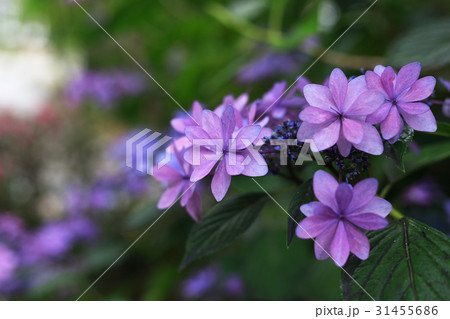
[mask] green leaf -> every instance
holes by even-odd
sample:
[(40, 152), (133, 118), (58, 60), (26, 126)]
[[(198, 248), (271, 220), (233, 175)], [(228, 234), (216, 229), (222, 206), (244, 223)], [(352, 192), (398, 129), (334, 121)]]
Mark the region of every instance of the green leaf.
[(433, 68), (444, 66), (450, 63), (450, 22), (447, 20), (426, 24), (420, 23), (417, 27), (409, 29), (408, 33), (401, 37), (392, 45), (387, 54), (389, 64), (399, 67), (409, 62), (420, 61), (424, 67)]
[(287, 246), (289, 247), (292, 241), (295, 234), (295, 230), (303, 215), (301, 213), (299, 207), (304, 204), (310, 202), (314, 200), (314, 196), (312, 186), (312, 180), (310, 179), (302, 184), (297, 190), (295, 194), (290, 203), (288, 211), (289, 215), (287, 219)]
[(267, 195), (264, 193), (249, 193), (222, 202), (213, 207), (211, 211), (206, 216), (202, 222), (193, 226), (188, 237), (186, 247), (186, 252), (180, 268), (184, 268), (194, 260), (214, 252), (227, 246), (237, 237), (246, 231), (253, 222), (267, 201)]
[(405, 172), (404, 160), (404, 156), (407, 150), (409, 143), (413, 140), (414, 134), (414, 130), (410, 128), (410, 127), (406, 125), (402, 133), (396, 143), (392, 144), (391, 145), (388, 141), (384, 141), (384, 150), (383, 155), (393, 160), (400, 169)]
[[(363, 262), (352, 255), (344, 268), (375, 300), (448, 300), (450, 296), (450, 288), (448, 284), (450, 280), (450, 239), (444, 234), (429, 226), (410, 218), (393, 221), (385, 230), (368, 232), (367, 234), (370, 241), (371, 250), (369, 258)], [(341, 277), (341, 286), (345, 300), (372, 300), (346, 273), (342, 272)]]

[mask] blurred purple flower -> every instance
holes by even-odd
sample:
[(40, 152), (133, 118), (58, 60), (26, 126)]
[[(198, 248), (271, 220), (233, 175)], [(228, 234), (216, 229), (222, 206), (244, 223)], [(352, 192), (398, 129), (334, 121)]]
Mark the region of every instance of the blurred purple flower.
[(298, 140), (302, 142), (311, 138), (320, 152), (337, 144), (340, 152), (344, 157), (348, 156), (353, 145), (357, 149), (370, 154), (379, 155), (383, 152), (383, 145), (378, 132), (371, 124), (365, 122), (365, 117), (375, 111), (383, 102), (384, 98), (381, 93), (367, 90), (364, 76), (360, 76), (348, 82), (347, 77), (340, 69), (334, 69), (331, 74), (328, 87), (323, 85), (309, 84), (304, 87), (304, 95), (310, 106), (306, 108), (299, 114), (299, 118), (303, 121), (297, 135)]
[[(443, 113), (446, 117), (450, 117), (450, 98), (446, 98), (444, 101), (442, 111)], [(439, 78), (440, 81), (449, 92), (450, 92), (450, 81), (448, 81), (442, 78)]]
[(427, 206), (431, 205), (436, 202), (439, 198), (443, 197), (443, 193), (441, 189), (437, 183), (431, 178), (424, 178), (423, 180), (416, 182), (407, 188), (403, 194), (402, 199), (405, 204), (420, 205)]
[(184, 297), (190, 299), (199, 298), (203, 296), (213, 287), (216, 282), (218, 278), (218, 272), (217, 268), (213, 266), (208, 267), (203, 269), (196, 273), (191, 277), (186, 280), (182, 285), (182, 293)]
[(18, 217), (10, 213), (3, 213), (0, 217), (0, 235), (2, 235), (11, 240), (16, 240), (23, 236), (25, 232), (23, 226), (23, 221)]
[(309, 84), (309, 81), (302, 76), (296, 83), (295, 85), (288, 89), (287, 85), (285, 81), (276, 83), (274, 85), (261, 99), (254, 102), (257, 106), (257, 117), (259, 117), (263, 114), (266, 114), (270, 116), (272, 122), (278, 123), (288, 117), (297, 116), (298, 112), (306, 105), (306, 101), (304, 97), (299, 95), (302, 92), (305, 85)]
[(82, 74), (78, 77), (69, 82), (66, 88), (66, 97), (70, 104), (74, 106), (78, 106), (87, 100), (91, 99), (100, 105), (106, 107), (112, 107), (117, 100), (127, 96), (133, 96), (143, 92), (143, 82), (141, 77), (135, 74), (121, 71), (99, 72), (90, 71)]
[(378, 185), (377, 179), (372, 178), (366, 179), (358, 183), (353, 187), (346, 183), (339, 184), (332, 176), (324, 171), (320, 170), (314, 174), (313, 183), (314, 194), (319, 201), (304, 204), (300, 208), (306, 218), (302, 220), (296, 230), (296, 234), (299, 238), (306, 239), (315, 238), (315, 253), (317, 259), (322, 260), (332, 257), (337, 266), (343, 266), (346, 262), (351, 251), (358, 259), (368, 259), (370, 247), (367, 237), (359, 228), (367, 230), (378, 230), (387, 226), (388, 222), (385, 218), (392, 210), (391, 204), (385, 200), (375, 196)]
[(232, 274), (226, 279), (225, 284), (225, 288), (226, 292), (229, 296), (236, 297), (241, 297), (244, 293), (244, 284), (243, 280), (241, 276), (237, 274)]
[(18, 266), (19, 262), (18, 258), (15, 252), (11, 250), (5, 245), (0, 243), (0, 289), (2, 289), (2, 285), (6, 282), (12, 279), (15, 271)]
[(249, 83), (260, 82), (264, 80), (272, 78), (279, 75), (292, 74), (298, 69), (298, 60), (305, 59), (300, 54), (276, 53), (267, 53), (253, 61), (243, 66), (238, 75), (238, 81), (242, 83)]
[[(190, 180), (194, 182), (201, 180), (210, 173), (214, 166), (218, 164), (214, 174), (211, 186), (212, 192), (217, 201), (221, 201), (226, 194), (231, 182), (231, 176), (242, 174), (248, 176), (263, 176), (267, 174), (268, 170), (267, 165), (262, 156), (257, 152), (251, 151), (252, 143), (260, 136), (261, 128), (259, 125), (248, 125), (241, 128), (235, 133), (236, 122), (235, 111), (232, 106), (228, 106), (224, 112), (221, 118), (213, 112), (208, 110), (204, 110), (202, 116), (202, 127), (190, 127), (186, 128), (186, 135), (192, 143), (197, 143), (200, 141), (209, 141), (211, 146), (201, 146), (199, 154), (194, 154), (193, 146), (185, 152), (184, 159), (194, 167)], [(199, 157), (200, 163), (195, 163), (194, 158)]]
[(436, 83), (436, 78), (429, 76), (419, 79), (421, 68), (421, 64), (417, 62), (406, 65), (396, 74), (392, 67), (377, 66), (373, 71), (367, 71), (365, 75), (368, 88), (382, 93), (387, 101), (374, 112), (374, 113), (367, 117), (367, 121), (372, 124), (377, 124), (381, 123), (381, 132), (384, 139), (389, 140), (390, 143), (395, 143), (403, 131), (404, 125), (401, 116), (412, 129), (419, 131), (434, 132), (437, 128), (435, 119), (428, 105), (421, 102), (432, 94)]

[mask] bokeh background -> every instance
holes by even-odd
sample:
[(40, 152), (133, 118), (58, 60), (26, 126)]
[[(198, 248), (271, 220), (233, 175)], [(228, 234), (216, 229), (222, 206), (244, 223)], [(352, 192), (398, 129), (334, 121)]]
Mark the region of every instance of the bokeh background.
[[(171, 135), (169, 120), (181, 110), (72, 0), (0, 0), (0, 300), (74, 300), (162, 213), (155, 208), (162, 189), (150, 178), (124, 166), (124, 140), (145, 127)], [(196, 99), (212, 107), (219, 105), (226, 94), (250, 93), (251, 99), (258, 98), (280, 80), (293, 81), (373, 3), (365, 0), (222, 0), (77, 0), (186, 110)], [(336, 300), (342, 299), (339, 286), (340, 271), (332, 262), (315, 260), (311, 241), (296, 240), (286, 248), (286, 215), (274, 205), (268, 205), (256, 223), (229, 248), (194, 263), (184, 270), (179, 270), (187, 235), (194, 222), (177, 204), (83, 296), (83, 300)], [(422, 74), (450, 79), (450, 2), (446, 0), (379, 0), (304, 76), (320, 84), (334, 67), (340, 67), (351, 76), (380, 63), (397, 67), (416, 60), (423, 64)], [(450, 230), (450, 172), (448, 159), (414, 172), (390, 193), (389, 198), (403, 213), (421, 220), (448, 234)], [(418, 133), (409, 151), (419, 153), (421, 147), (432, 140), (430, 136)], [(433, 112), (440, 121), (448, 121), (450, 105), (433, 105)], [(232, 194), (256, 187), (242, 178), (232, 183)], [(433, 99), (443, 101), (450, 96), (450, 92), (438, 83)], [(207, 188), (204, 193), (205, 208), (214, 203)], [(289, 197), (279, 199), (287, 207)], [(381, 177), (382, 167), (374, 166)], [(270, 180), (272, 189), (279, 184)]]

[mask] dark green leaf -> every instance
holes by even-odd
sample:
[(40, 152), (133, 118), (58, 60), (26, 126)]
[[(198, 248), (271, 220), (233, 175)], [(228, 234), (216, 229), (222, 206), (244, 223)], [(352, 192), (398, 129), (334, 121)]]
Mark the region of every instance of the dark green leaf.
[(289, 215), (287, 221), (287, 246), (289, 247), (295, 234), (295, 230), (298, 223), (302, 218), (303, 215), (300, 212), (299, 207), (304, 204), (310, 202), (314, 200), (314, 196), (312, 186), (312, 180), (308, 180), (301, 185), (297, 190), (295, 194), (290, 203), (288, 211)]
[(411, 29), (402, 37), (393, 44), (389, 50), (388, 57), (389, 64), (400, 67), (410, 62), (420, 61), (424, 67), (437, 67), (446, 65), (450, 63), (450, 21), (440, 21), (424, 25), (421, 23), (416, 27)]
[(414, 130), (410, 128), (410, 127), (406, 125), (402, 133), (396, 143), (392, 144), (391, 145), (388, 141), (384, 141), (384, 150), (383, 155), (393, 160), (400, 169), (405, 173), (404, 160), (403, 162), (406, 151), (409, 144), (413, 139), (414, 135)]
[[(344, 269), (376, 300), (449, 300), (450, 294), (450, 239), (444, 234), (429, 226), (411, 218), (406, 218), (392, 222), (385, 230), (368, 232), (368, 237), (370, 241), (371, 251), (369, 258), (363, 262), (354, 256), (351, 256)], [(342, 272), (341, 282), (343, 294), (346, 300), (372, 300), (349, 276)]]
[(237, 237), (247, 230), (262, 209), (267, 200), (267, 195), (264, 193), (249, 193), (222, 202), (218, 204), (209, 212), (201, 223), (194, 225), (188, 237), (186, 247), (186, 252), (181, 265), (181, 269), (185, 267), (191, 262), (196, 259), (212, 253), (227, 246)]

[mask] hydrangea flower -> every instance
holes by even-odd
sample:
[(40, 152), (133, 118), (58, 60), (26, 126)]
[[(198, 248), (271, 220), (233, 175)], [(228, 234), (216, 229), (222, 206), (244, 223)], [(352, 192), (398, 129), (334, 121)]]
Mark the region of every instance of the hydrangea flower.
[(386, 99), (385, 103), (371, 115), (367, 117), (367, 121), (373, 124), (381, 123), (381, 133), (384, 139), (389, 140), (390, 143), (395, 143), (398, 139), (404, 128), (402, 117), (411, 128), (418, 131), (434, 132), (437, 128), (436, 121), (428, 105), (421, 102), (432, 94), (436, 83), (436, 78), (429, 76), (419, 79), (421, 68), (421, 63), (415, 62), (406, 65), (396, 74), (392, 67), (377, 66), (373, 71), (367, 71), (365, 75), (368, 88), (382, 93)]
[(347, 78), (341, 70), (336, 68), (331, 73), (328, 86), (312, 84), (306, 85), (303, 91), (306, 99), (310, 106), (306, 107), (298, 116), (303, 122), (297, 134), (298, 140), (303, 142), (307, 139), (313, 139), (319, 152), (337, 144), (341, 154), (345, 157), (349, 155), (352, 145), (357, 149), (370, 154), (379, 155), (383, 153), (383, 145), (378, 132), (371, 124), (365, 122), (366, 116), (374, 112), (384, 102), (384, 97), (381, 93), (368, 90), (363, 75), (348, 82)]
[(188, 213), (196, 222), (200, 222), (202, 219), (202, 202), (199, 192), (198, 185), (190, 181), (190, 178), (193, 171), (193, 167), (183, 159), (182, 153), (178, 151), (176, 147), (171, 148), (177, 160), (170, 165), (165, 165), (160, 168), (154, 167), (154, 178), (162, 182), (167, 183), (168, 187), (162, 195), (157, 205), (158, 209), (165, 209), (170, 207), (177, 200), (179, 195), (183, 193), (180, 203), (182, 207), (186, 207)]
[[(253, 142), (260, 136), (261, 128), (259, 125), (246, 125), (236, 131), (236, 122), (235, 111), (233, 107), (229, 105), (225, 110), (221, 118), (213, 112), (208, 110), (203, 111), (201, 127), (194, 126), (186, 128), (185, 132), (191, 143), (199, 143), (199, 141), (207, 141), (209, 145), (199, 146), (199, 154), (194, 154), (194, 147), (189, 148), (184, 155), (185, 160), (195, 166), (189, 181), (194, 182), (199, 181), (209, 174), (216, 164), (218, 164), (215, 171), (211, 186), (212, 192), (217, 201), (221, 201), (224, 197), (230, 185), (231, 180), (231, 176), (241, 174), (254, 177), (266, 175), (268, 171), (267, 165), (262, 156), (257, 152), (251, 149)], [(199, 163), (195, 163), (198, 156)]]
[(190, 114), (192, 116), (188, 116), (184, 113), (179, 117), (172, 119), (170, 123), (174, 130), (178, 132), (179, 133), (184, 134), (186, 127), (199, 125), (201, 122), (203, 108), (199, 101), (194, 101), (192, 107)]
[(353, 187), (346, 183), (339, 184), (332, 176), (324, 171), (320, 170), (315, 173), (313, 180), (313, 188), (317, 201), (302, 205), (299, 210), (307, 217), (300, 222), (295, 234), (300, 238), (305, 239), (315, 238), (315, 254), (317, 259), (322, 260), (332, 257), (337, 266), (344, 266), (351, 252), (360, 259), (364, 260), (368, 258), (370, 247), (368, 239), (361, 229), (370, 230), (378, 230), (387, 226), (388, 222), (385, 218), (392, 210), (391, 204), (385, 200), (375, 196), (378, 185), (377, 179), (372, 178), (366, 179), (358, 183)]

